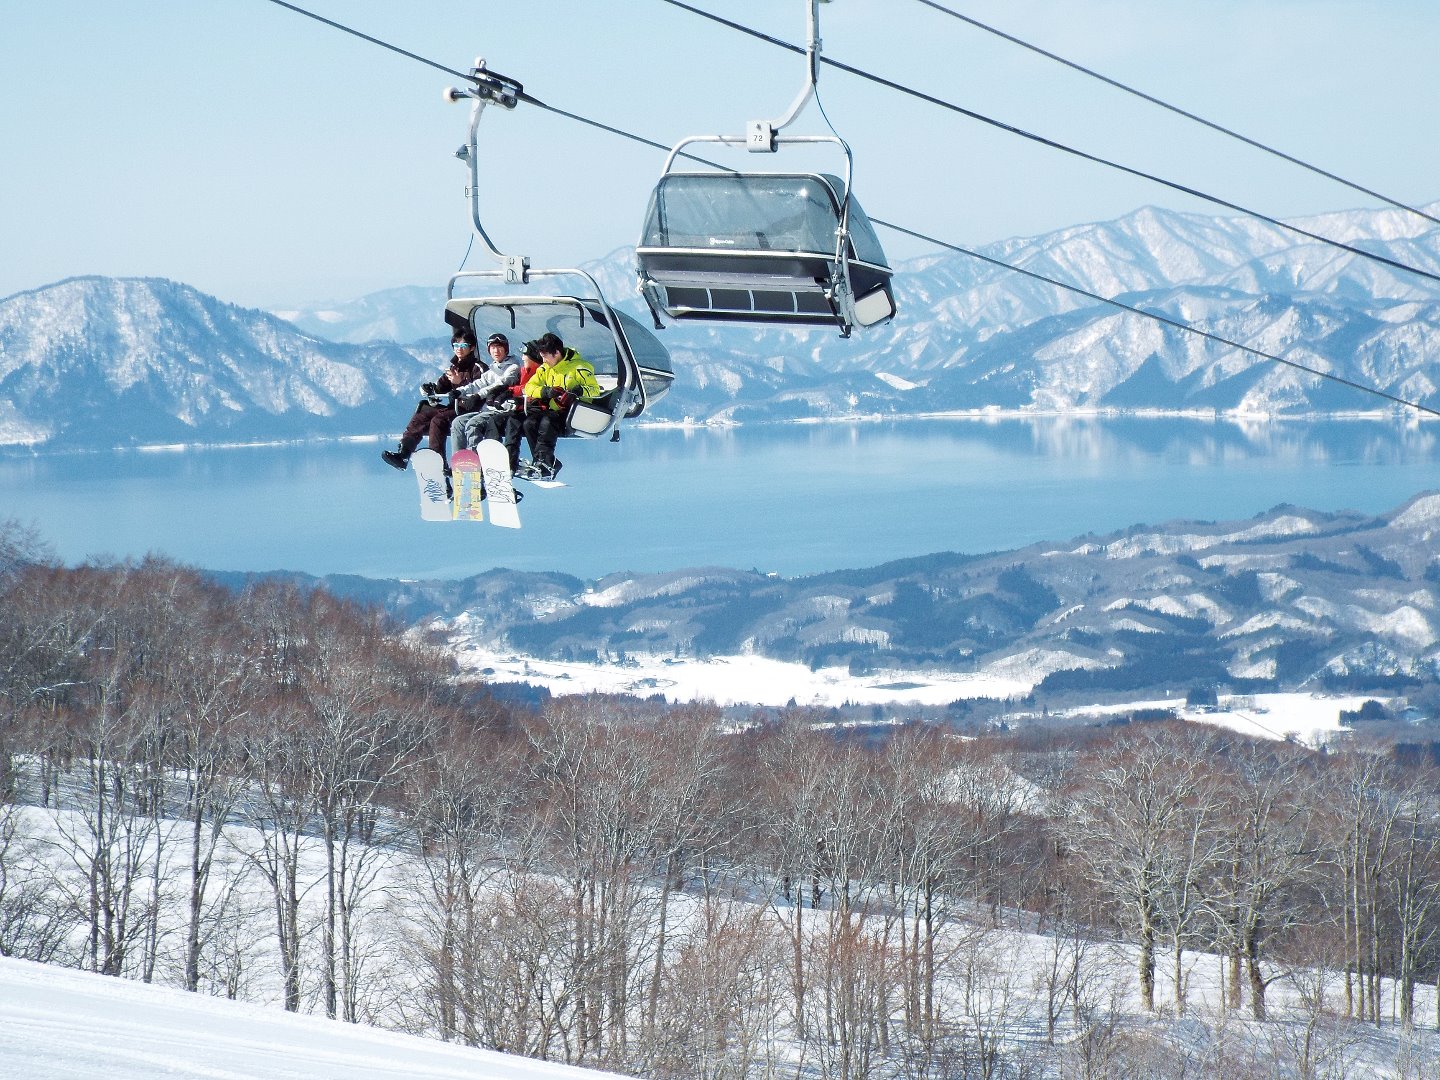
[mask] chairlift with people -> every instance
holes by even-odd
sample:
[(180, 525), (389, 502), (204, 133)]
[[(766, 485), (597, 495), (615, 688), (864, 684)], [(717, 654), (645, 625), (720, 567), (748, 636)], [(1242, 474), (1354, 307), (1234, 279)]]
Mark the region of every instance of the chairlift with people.
[[(577, 268), (532, 268), (528, 256), (506, 255), (491, 241), (480, 218), (478, 126), (487, 103), (513, 109), (524, 93), (520, 82), (487, 70), (484, 60), (478, 58), (470, 76), (472, 86), (446, 90), (449, 101), (472, 99), (468, 142), (456, 153), (470, 168), (469, 196), (474, 233), (502, 266), (494, 270), (459, 271), (449, 279), (444, 320), (453, 327), (468, 325), (479, 341), (498, 330), (515, 343), (534, 340), (551, 331), (590, 361), (604, 393), (593, 401), (573, 401), (563, 431), (563, 436), (618, 439), (620, 420), (641, 417), (647, 407), (666, 393), (675, 376), (667, 350), (642, 323), (611, 306), (593, 275)], [(552, 294), (536, 292), (530, 284), (537, 279), (562, 279), (565, 287)]]

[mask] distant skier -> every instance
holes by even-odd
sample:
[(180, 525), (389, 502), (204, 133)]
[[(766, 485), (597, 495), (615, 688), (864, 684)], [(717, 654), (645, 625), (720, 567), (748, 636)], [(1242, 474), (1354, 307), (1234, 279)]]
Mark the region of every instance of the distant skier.
[(411, 455), (418, 447), (422, 438), (428, 438), (428, 447), (443, 457), (446, 452), (446, 441), (456, 413), (453, 402), (440, 400), (445, 396), (473, 382), (486, 372), (487, 366), (478, 360), (474, 331), (466, 327), (456, 329), (452, 339), (453, 357), (450, 367), (434, 381), (423, 384), (420, 390), (428, 396), (419, 403), (402, 435), (397, 449), (382, 451), (382, 458), (396, 469), (405, 470)]

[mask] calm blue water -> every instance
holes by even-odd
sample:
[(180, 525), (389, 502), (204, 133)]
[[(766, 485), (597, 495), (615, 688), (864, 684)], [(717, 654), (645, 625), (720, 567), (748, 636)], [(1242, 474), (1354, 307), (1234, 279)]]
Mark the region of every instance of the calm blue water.
[(1389, 510), (1423, 489), (1440, 489), (1440, 446), (1436, 429), (1378, 422), (1273, 423), (1247, 427), (1194, 420), (1042, 420), (951, 420), (749, 427), (724, 431), (627, 429), (620, 444), (570, 441), (561, 445), (567, 489), (527, 492), (519, 533), (471, 523), (422, 524), (413, 479), (382, 464), (379, 443), (0, 457), (0, 515), (36, 525), (65, 561), (159, 553), (205, 568), (350, 573), (379, 577), (462, 577), (493, 567), (567, 571), (591, 579), (613, 572), (719, 565), (796, 575), (939, 551), (984, 552), (1181, 518), (1242, 519), (1285, 502), (1321, 509)]

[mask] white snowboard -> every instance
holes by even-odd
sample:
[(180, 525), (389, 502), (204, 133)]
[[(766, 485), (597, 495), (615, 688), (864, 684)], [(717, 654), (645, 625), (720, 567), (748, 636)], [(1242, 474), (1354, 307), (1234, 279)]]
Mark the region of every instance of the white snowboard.
[(491, 524), (509, 528), (521, 528), (521, 523), (509, 463), (509, 454), (504, 445), (496, 439), (482, 440), (477, 448), (489, 507)]
[(421, 518), (428, 521), (451, 521), (451, 511), (444, 472), (444, 460), (439, 453), (427, 448), (415, 450), (410, 459), (419, 487)]

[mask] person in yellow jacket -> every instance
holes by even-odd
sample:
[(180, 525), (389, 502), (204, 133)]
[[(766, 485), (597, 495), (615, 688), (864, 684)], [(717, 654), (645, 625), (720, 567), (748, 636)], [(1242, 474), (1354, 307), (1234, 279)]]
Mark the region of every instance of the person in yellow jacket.
[(554, 479), (562, 466), (554, 457), (555, 443), (564, 431), (572, 401), (590, 401), (602, 393), (592, 365), (575, 350), (567, 347), (555, 333), (547, 333), (537, 340), (536, 345), (542, 364), (525, 385), (525, 412), (524, 435), (531, 448), (532, 458), (529, 473), (535, 479)]

